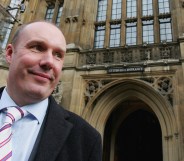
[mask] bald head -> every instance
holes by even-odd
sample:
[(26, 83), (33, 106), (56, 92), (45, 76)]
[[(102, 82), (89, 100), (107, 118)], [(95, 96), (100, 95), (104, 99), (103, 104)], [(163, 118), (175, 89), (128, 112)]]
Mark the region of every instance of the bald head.
[(15, 33), (12, 39), (12, 44), (16, 44), (18, 40), (21, 36), (22, 33), (26, 28), (36, 24), (43, 24), (41, 23), (45, 24), (43, 23), (50, 25), (60, 31), (62, 35), (63, 35), (62, 31), (54, 24), (50, 22), (44, 21), (34, 21), (36, 22), (32, 22), (25, 24), (21, 25)]

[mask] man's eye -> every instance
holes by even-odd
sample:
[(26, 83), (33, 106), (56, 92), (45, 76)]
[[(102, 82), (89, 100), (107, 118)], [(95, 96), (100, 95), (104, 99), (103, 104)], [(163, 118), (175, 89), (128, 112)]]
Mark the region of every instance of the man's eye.
[(58, 58), (58, 60), (62, 59), (62, 54), (58, 52), (55, 52), (54, 54), (57, 60)]
[(34, 45), (30, 47), (30, 50), (34, 52), (41, 52), (45, 49), (41, 46), (39, 45)]

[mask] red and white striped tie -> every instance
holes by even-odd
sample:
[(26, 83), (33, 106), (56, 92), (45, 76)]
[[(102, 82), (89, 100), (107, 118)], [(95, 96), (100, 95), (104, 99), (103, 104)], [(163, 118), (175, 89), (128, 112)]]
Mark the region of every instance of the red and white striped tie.
[(5, 120), (3, 125), (0, 129), (0, 161), (11, 161), (12, 155), (12, 145), (11, 141), (12, 135), (12, 130), (11, 128), (13, 123), (17, 121), (22, 118), (28, 114), (27, 111), (24, 110), (18, 107), (8, 107), (6, 113), (6, 115)]

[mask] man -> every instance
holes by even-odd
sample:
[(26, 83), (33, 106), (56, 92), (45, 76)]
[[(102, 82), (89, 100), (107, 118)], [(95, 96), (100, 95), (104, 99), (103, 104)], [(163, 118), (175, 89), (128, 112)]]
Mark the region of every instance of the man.
[(99, 133), (87, 123), (77, 115), (65, 110), (57, 104), (51, 95), (52, 92), (59, 81), (64, 59), (64, 55), (66, 51), (66, 44), (65, 39), (61, 31), (51, 23), (41, 21), (39, 22), (35, 22), (22, 26), (14, 36), (11, 44), (7, 45), (6, 52), (6, 59), (9, 65), (9, 73), (7, 81), (7, 87), (0, 89), (0, 129), (6, 114), (3, 111), (4, 108), (10, 106), (18, 106), (28, 112), (27, 116), (18, 121), (13, 124), (12, 147), (12, 161), (94, 161), (101, 161), (101, 139)]

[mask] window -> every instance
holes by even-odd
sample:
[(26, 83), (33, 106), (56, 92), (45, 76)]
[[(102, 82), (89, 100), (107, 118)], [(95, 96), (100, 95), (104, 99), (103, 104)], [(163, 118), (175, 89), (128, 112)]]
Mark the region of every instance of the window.
[(126, 26), (126, 44), (129, 45), (136, 45), (137, 31), (137, 26), (136, 28), (137, 24), (138, 23), (134, 22), (132, 23), (127, 23)]
[(169, 0), (158, 0), (159, 10), (159, 14), (165, 13), (169, 13), (170, 11)]
[(56, 25), (59, 26), (62, 12), (63, 8), (63, 6), (59, 6), (56, 20)]
[(104, 44), (105, 34), (105, 26), (97, 26), (96, 29), (95, 36), (95, 40), (94, 47), (97, 48), (103, 48)]
[(138, 45), (145, 44), (143, 43), (152, 44), (160, 43), (163, 41), (167, 41), (171, 42), (173, 39), (172, 27), (176, 27), (171, 24), (172, 20), (172, 13), (170, 10), (170, 0), (107, 0), (98, 0), (97, 13), (96, 22), (94, 23), (95, 27), (94, 42), (94, 48), (101, 48), (105, 45), (110, 44), (107, 46), (111, 47)]
[[(2, 31), (3, 39), (2, 44), (2, 48), (5, 49), (10, 35), (11, 31), (13, 27), (13, 24), (9, 23), (5, 23), (5, 25), (3, 27)], [(14, 8), (19, 7), (17, 6), (21, 4), (21, 0), (11, 0), (10, 4), (8, 5), (12, 8)], [(18, 13), (18, 9), (15, 9), (7, 11), (14, 17), (16, 17), (17, 13)], [(11, 21), (14, 21), (13, 17), (12, 19), (11, 17)]]
[(153, 15), (153, 5), (152, 0), (143, 0), (142, 3), (142, 15), (144, 16)]
[(126, 6), (127, 12), (127, 17), (130, 17), (128, 18), (133, 17), (137, 17), (137, 0), (127, 0), (127, 8)]
[[(11, 0), (10, 5), (8, 5), (12, 8), (15, 8), (19, 6), (21, 4), (21, 0)], [(11, 15), (15, 17), (17, 15), (18, 11), (18, 9), (12, 9), (14, 10), (10, 10), (9, 13), (13, 14)]]
[[(130, 22), (126, 23), (126, 45), (136, 45), (137, 29), (136, 24), (137, 26), (137, 22), (133, 22), (129, 23)], [(130, 18), (137, 17), (137, 0), (128, 0), (126, 1), (127, 5), (126, 8), (126, 12), (127, 18)]]
[(153, 24), (153, 20), (146, 20), (148, 21), (143, 21), (143, 43), (149, 43), (147, 44), (154, 43), (154, 35)]
[(105, 21), (106, 19), (107, 4), (107, 0), (99, 0), (98, 6), (97, 17), (97, 21)]
[[(58, 26), (59, 28), (62, 13), (63, 9), (63, 0), (62, 3), (58, 4), (60, 3), (55, 3), (57, 4), (53, 3), (55, 2), (49, 3), (48, 4), (47, 10), (45, 16), (45, 20), (51, 22), (55, 23), (57, 27)], [(48, 2), (50, 2), (49, 0)]]
[(97, 17), (96, 18), (97, 24), (95, 26), (95, 35), (94, 44), (94, 48), (102, 48), (104, 47), (105, 35), (105, 24), (103, 23), (104, 24), (100, 24), (97, 22), (104, 21), (106, 20), (107, 4), (107, 0), (99, 0), (98, 3)]
[(52, 22), (52, 20), (54, 12), (54, 6), (52, 5), (50, 6), (48, 6), (47, 9), (45, 19), (47, 21)]
[(111, 25), (110, 38), (110, 47), (115, 47), (120, 46), (120, 24), (115, 24), (117, 25)]
[(9, 36), (13, 27), (13, 24), (5, 23), (5, 24), (2, 30), (3, 40), (2, 44), (2, 48), (5, 49), (9, 38)]
[(160, 16), (159, 18), (160, 34), (160, 40), (161, 42), (165, 41), (170, 42), (172, 41), (172, 35), (171, 20), (170, 9), (169, 0), (158, 0), (159, 6), (159, 14), (163, 16)]
[(121, 0), (113, 0), (112, 9), (112, 14), (111, 18), (114, 19), (121, 19)]
[(164, 19), (160, 19), (160, 41), (162, 42), (163, 41), (167, 41), (168, 42), (172, 41), (172, 36), (171, 23), (171, 19), (170, 18), (166, 18)]

